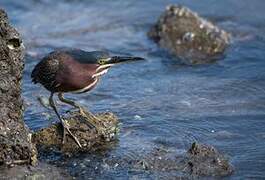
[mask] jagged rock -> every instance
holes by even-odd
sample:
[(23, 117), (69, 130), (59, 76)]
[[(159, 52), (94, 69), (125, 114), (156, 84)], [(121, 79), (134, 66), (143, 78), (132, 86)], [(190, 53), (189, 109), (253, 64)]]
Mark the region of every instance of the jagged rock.
[(186, 64), (196, 64), (207, 63), (217, 59), (223, 54), (228, 45), (230, 40), (230, 36), (228, 33), (214, 25), (210, 22), (197, 15), (197, 13), (193, 12), (189, 9), (180, 5), (171, 5), (166, 8), (166, 11), (162, 14), (157, 22), (151, 29), (148, 33), (148, 36), (156, 42), (161, 47), (168, 50), (171, 54), (175, 55), (183, 60)]
[(214, 147), (207, 145), (193, 143), (190, 149), (185, 153), (180, 153), (175, 150), (165, 148), (161, 147), (155, 148), (150, 152), (133, 159), (128, 158), (125, 154), (122, 158), (121, 156), (111, 158), (105, 161), (108, 167), (114, 167), (117, 163), (121, 168), (130, 169), (136, 171), (142, 170), (149, 171), (153, 174), (160, 176), (166, 177), (168, 175), (172, 176), (172, 174), (177, 175), (181, 179), (188, 179), (197, 177), (222, 177), (231, 175), (233, 171), (233, 167), (225, 156), (217, 151)]
[(36, 161), (36, 151), (35, 146), (31, 144), (31, 136), (28, 129), (25, 125), (23, 121), (23, 105), (21, 97), (21, 83), (22, 73), (24, 65), (23, 56), (24, 58), (24, 47), (20, 36), (18, 32), (9, 24), (7, 15), (4, 10), (0, 9), (0, 164), (10, 165), (14, 164), (33, 163)]
[(188, 149), (186, 163), (187, 161), (187, 168), (184, 169), (193, 175), (208, 176), (225, 176), (229, 175), (233, 172), (233, 168), (229, 163), (227, 159), (225, 156), (218, 152), (215, 148), (211, 146), (194, 143), (193, 143), (191, 148), (189, 150)]
[[(38, 131), (33, 134), (33, 142), (37, 144), (38, 149), (50, 149), (54, 148), (59, 149), (63, 152), (69, 153), (73, 152), (82, 151), (88, 151), (95, 150), (105, 144), (105, 143), (115, 139), (118, 132), (118, 119), (114, 114), (110, 113), (104, 113), (96, 115), (96, 121), (88, 112), (84, 112), (87, 114), (82, 115), (78, 112), (71, 112), (69, 116), (65, 117), (65, 119), (70, 126), (71, 131), (77, 138), (82, 146), (81, 150), (78, 146), (70, 136), (67, 136), (66, 141), (62, 146), (62, 128), (61, 124), (55, 124), (50, 127), (45, 128)], [(100, 131), (95, 130), (95, 128), (91, 127), (88, 121), (94, 121), (100, 130)]]

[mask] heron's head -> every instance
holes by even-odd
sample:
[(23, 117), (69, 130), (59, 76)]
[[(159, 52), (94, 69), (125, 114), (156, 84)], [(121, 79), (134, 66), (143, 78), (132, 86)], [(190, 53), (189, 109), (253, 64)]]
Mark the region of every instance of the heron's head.
[(96, 72), (93, 76), (93, 78), (98, 77), (106, 73), (107, 73), (108, 69), (113, 66), (117, 64), (119, 64), (127, 62), (132, 62), (142, 60), (144, 60), (144, 58), (138, 57), (124, 57), (118, 56), (115, 56), (107, 58), (102, 58), (97, 60), (98, 68), (97, 66)]

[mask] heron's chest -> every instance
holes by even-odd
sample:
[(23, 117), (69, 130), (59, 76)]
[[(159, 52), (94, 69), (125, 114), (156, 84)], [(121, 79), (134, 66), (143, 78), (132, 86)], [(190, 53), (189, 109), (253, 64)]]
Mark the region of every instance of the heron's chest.
[(95, 87), (98, 81), (98, 78), (94, 78), (92, 77), (95, 72), (96, 68), (96, 66), (92, 65), (88, 65), (84, 64), (82, 65), (74, 63), (68, 63), (67, 66), (62, 66), (58, 72), (57, 71), (56, 80), (57, 84), (59, 84), (59, 88), (58, 86), (59, 91), (80, 93), (88, 91)]
[(73, 91), (71, 92), (74, 93), (84, 93), (91, 90), (92, 89), (96, 86), (99, 80), (98, 78), (95, 78), (95, 80), (89, 83), (88, 84), (88, 85), (80, 89)]

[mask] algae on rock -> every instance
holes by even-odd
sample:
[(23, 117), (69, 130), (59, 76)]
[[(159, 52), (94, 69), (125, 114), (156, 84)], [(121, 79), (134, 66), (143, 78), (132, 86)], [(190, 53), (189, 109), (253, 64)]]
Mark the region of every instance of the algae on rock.
[(62, 127), (60, 123), (55, 124), (50, 127), (44, 128), (38, 131), (33, 134), (33, 141), (39, 149), (56, 148), (60, 148), (64, 152), (88, 151), (99, 148), (105, 143), (115, 139), (118, 132), (118, 120), (116, 116), (112, 113), (104, 113), (96, 115), (96, 122), (99, 129), (97, 130), (90, 126), (88, 121), (94, 120), (92, 116), (87, 112), (85, 112), (85, 115), (82, 115), (78, 112), (71, 112), (65, 119), (69, 125), (72, 132), (77, 138), (80, 142), (82, 146), (81, 150), (75, 142), (70, 136), (66, 136), (66, 142), (62, 145)]

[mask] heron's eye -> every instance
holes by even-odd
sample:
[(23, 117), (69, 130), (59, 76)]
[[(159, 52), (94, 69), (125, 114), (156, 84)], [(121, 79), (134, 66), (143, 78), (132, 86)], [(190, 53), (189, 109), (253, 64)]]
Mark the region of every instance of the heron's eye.
[(104, 59), (100, 59), (99, 61), (98, 59), (98, 63), (101, 65), (103, 65), (105, 63)]

